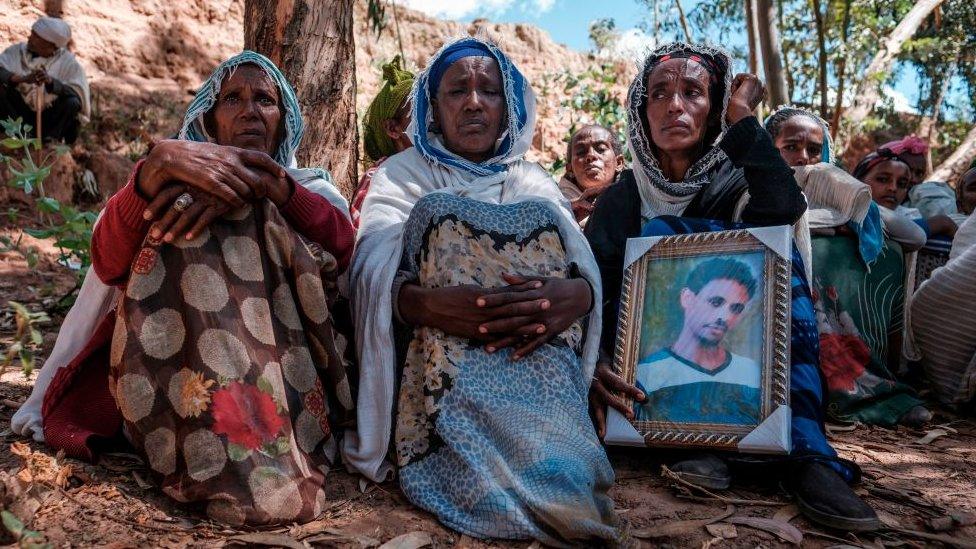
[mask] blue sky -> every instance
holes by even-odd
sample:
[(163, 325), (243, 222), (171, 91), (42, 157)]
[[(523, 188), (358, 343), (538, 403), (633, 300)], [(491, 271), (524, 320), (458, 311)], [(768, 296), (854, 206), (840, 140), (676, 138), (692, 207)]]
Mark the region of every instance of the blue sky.
[[(480, 17), (485, 17), (493, 21), (513, 23), (528, 23), (546, 30), (554, 40), (578, 51), (585, 51), (591, 48), (588, 35), (589, 24), (598, 18), (609, 17), (615, 20), (618, 31), (622, 32), (630, 44), (650, 39), (636, 26), (647, 16), (645, 7), (637, 0), (396, 0), (435, 17), (468, 21)], [(892, 89), (885, 90), (893, 97), (898, 110), (914, 110), (920, 90), (914, 69), (898, 70), (898, 77)], [(682, 5), (689, 13), (702, 0), (683, 0)], [(950, 96), (950, 103), (960, 103), (961, 85)], [(735, 39), (736, 45), (745, 45), (746, 38), (744, 29), (742, 35)]]

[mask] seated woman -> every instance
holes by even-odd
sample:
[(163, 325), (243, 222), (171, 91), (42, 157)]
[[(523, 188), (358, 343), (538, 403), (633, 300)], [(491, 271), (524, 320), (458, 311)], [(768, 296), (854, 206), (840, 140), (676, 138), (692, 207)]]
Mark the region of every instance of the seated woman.
[(778, 110), (767, 119), (765, 126), (787, 164), (796, 168), (796, 176), (810, 203), (809, 217), (812, 236), (812, 291), (820, 339), (820, 365), (828, 386), (828, 414), (839, 421), (857, 421), (888, 426), (899, 423), (919, 427), (932, 417), (909, 386), (898, 382), (892, 372), (898, 369), (900, 349), (888, 342), (900, 343), (904, 303), (904, 259), (899, 245), (884, 242), (878, 206), (873, 201), (868, 187), (839, 168), (829, 164), (832, 159), (829, 129), (822, 119), (809, 111), (791, 107)]
[(377, 95), (367, 109), (363, 123), (363, 139), (364, 151), (368, 159), (372, 164), (362, 176), (354, 193), (350, 208), (353, 225), (358, 228), (361, 209), (370, 187), (372, 178), (379, 167), (388, 157), (412, 146), (406, 134), (406, 129), (410, 122), (410, 103), (409, 98), (415, 79), (414, 74), (402, 68), (402, 59), (398, 54), (391, 62), (383, 66), (383, 85)]
[(599, 125), (586, 125), (572, 135), (567, 146), (565, 174), (559, 182), (559, 187), (566, 199), (570, 201), (575, 217), (581, 226), (585, 226), (586, 220), (592, 212), (596, 199), (607, 187), (615, 182), (618, 175), (625, 167), (622, 147), (618, 138), (608, 129)]
[[(418, 79), (409, 134), (415, 146), (389, 158), (377, 172), (364, 205), (350, 280), (362, 368), (358, 400), (358, 431), (347, 436), (342, 446), (347, 463), (377, 482), (388, 477), (391, 467), (385, 461), (392, 436), (402, 489), (409, 500), (460, 532), (481, 538), (534, 539), (550, 544), (614, 541), (620, 536), (608, 491), (614, 474), (587, 415), (586, 396), (598, 350), (600, 275), (585, 241), (554, 181), (539, 165), (522, 160), (532, 140), (536, 115), (533, 89), (509, 59), (493, 45), (467, 37), (442, 48)], [(406, 328), (407, 349), (399, 357), (394, 347), (394, 326)]]
[[(753, 74), (732, 75), (730, 56), (712, 47), (675, 43), (662, 46), (649, 55), (630, 88), (627, 131), (635, 163), (602, 196), (585, 230), (601, 270), (605, 295), (603, 341), (604, 356), (597, 368), (591, 397), (601, 433), (608, 403), (629, 418), (633, 414), (616, 392), (643, 401), (643, 395), (612, 372), (609, 362), (615, 339), (626, 239), (645, 235), (718, 230), (732, 226), (739, 201), (748, 196), (741, 215), (742, 221), (755, 225), (781, 225), (797, 223), (807, 206), (793, 175), (752, 112), (764, 95), (763, 86)], [(814, 521), (844, 530), (869, 530), (880, 526), (876, 515), (846, 484), (857, 477), (856, 465), (840, 461), (825, 439), (816, 327), (802, 260), (794, 249), (793, 270), (791, 393), (793, 453), (782, 478), (793, 492), (803, 513)], [(682, 460), (672, 468), (691, 482), (716, 488), (728, 487), (730, 478), (726, 463), (713, 454)]]
[(44, 398), (44, 429), (48, 442), (74, 456), (90, 457), (98, 442), (121, 432), (144, 457), (164, 493), (180, 502), (204, 506), (208, 517), (229, 524), (269, 524), (311, 520), (323, 511), (324, 479), (338, 448), (332, 432), (351, 417), (353, 404), (343, 358), (344, 339), (334, 331), (329, 308), (337, 276), (351, 257), (354, 233), (338, 193), (323, 171), (290, 169), (304, 128), (295, 94), (278, 69), (264, 56), (247, 51), (219, 65), (188, 108), (178, 139), (159, 143), (136, 167), (128, 184), (109, 201), (92, 235), (93, 270), (99, 281), (87, 280), (79, 304), (88, 288), (119, 287), (118, 299), (109, 299), (90, 322), (101, 323), (89, 345), (67, 367), (57, 370)]

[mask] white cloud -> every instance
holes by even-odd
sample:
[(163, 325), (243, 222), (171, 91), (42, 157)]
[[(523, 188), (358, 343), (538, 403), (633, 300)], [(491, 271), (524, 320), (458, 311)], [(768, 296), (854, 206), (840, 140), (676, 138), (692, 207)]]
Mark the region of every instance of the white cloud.
[(402, 4), (431, 16), (446, 19), (460, 19), (475, 16), (483, 16), (501, 13), (513, 5), (514, 0), (399, 0), (398, 3)]
[(649, 51), (655, 47), (655, 38), (639, 28), (632, 28), (625, 31), (621, 32), (613, 48), (612, 56), (629, 60), (636, 60), (644, 58)]
[(427, 15), (444, 19), (464, 19), (474, 17), (489, 17), (496, 16), (514, 7), (518, 7), (527, 12), (539, 14), (549, 11), (554, 7), (556, 0), (397, 0), (397, 3), (422, 12)]
[(913, 102), (909, 100), (905, 94), (888, 85), (883, 87), (883, 93), (892, 100), (894, 109), (896, 112), (900, 112), (914, 114), (918, 114), (918, 111)]

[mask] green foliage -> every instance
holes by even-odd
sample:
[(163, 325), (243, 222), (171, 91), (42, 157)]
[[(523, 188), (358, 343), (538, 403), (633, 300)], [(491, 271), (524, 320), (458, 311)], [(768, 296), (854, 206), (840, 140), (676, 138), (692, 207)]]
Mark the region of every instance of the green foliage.
[(368, 0), (367, 5), (367, 21), (372, 30), (379, 36), (386, 27), (387, 21), (383, 0)]
[(24, 375), (27, 379), (34, 369), (35, 357), (43, 342), (43, 337), (37, 326), (49, 322), (50, 318), (44, 311), (32, 312), (23, 305), (17, 302), (11, 301), (7, 303), (12, 310), (15, 317), (16, 331), (13, 342), (7, 349), (3, 361), (0, 365), (0, 376), (18, 358)]
[(0, 511), (0, 519), (8, 532), (13, 535), (17, 542), (19, 547), (25, 549), (47, 549), (53, 546), (51, 544), (44, 542), (44, 538), (39, 532), (28, 529), (18, 517), (9, 511), (5, 510)]
[(589, 38), (593, 46), (595, 52), (602, 54), (610, 52), (613, 48), (618, 40), (619, 36), (616, 30), (616, 24), (614, 18), (600, 18), (591, 22), (589, 26)]
[[(0, 160), (6, 164), (13, 177), (7, 184), (12, 187), (21, 189), (28, 195), (37, 194), (36, 206), (40, 216), (40, 226), (26, 229), (27, 234), (40, 239), (52, 238), (59, 251), (59, 263), (77, 270), (77, 287), (79, 287), (91, 263), (90, 246), (92, 231), (96, 216), (95, 212), (83, 211), (44, 195), (43, 183), (50, 173), (55, 157), (67, 150), (63, 147), (51, 147), (41, 152), (40, 140), (28, 138), (30, 127), (18, 119), (0, 121), (6, 136), (2, 143), (10, 150), (4, 152), (0, 151)], [(0, 245), (9, 250), (21, 250), (20, 238), (15, 242), (8, 238), (2, 238)], [(36, 250), (23, 252), (30, 265), (37, 263)]]

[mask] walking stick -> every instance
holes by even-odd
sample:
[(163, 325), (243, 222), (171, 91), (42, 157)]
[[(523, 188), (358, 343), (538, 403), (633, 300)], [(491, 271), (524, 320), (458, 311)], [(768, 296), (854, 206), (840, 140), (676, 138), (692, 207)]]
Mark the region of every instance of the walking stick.
[(35, 120), (36, 137), (38, 141), (38, 152), (43, 145), (42, 136), (42, 118), (44, 94), (44, 84), (42, 83), (36, 86), (34, 95), (35, 99), (35, 111), (36, 115)]

